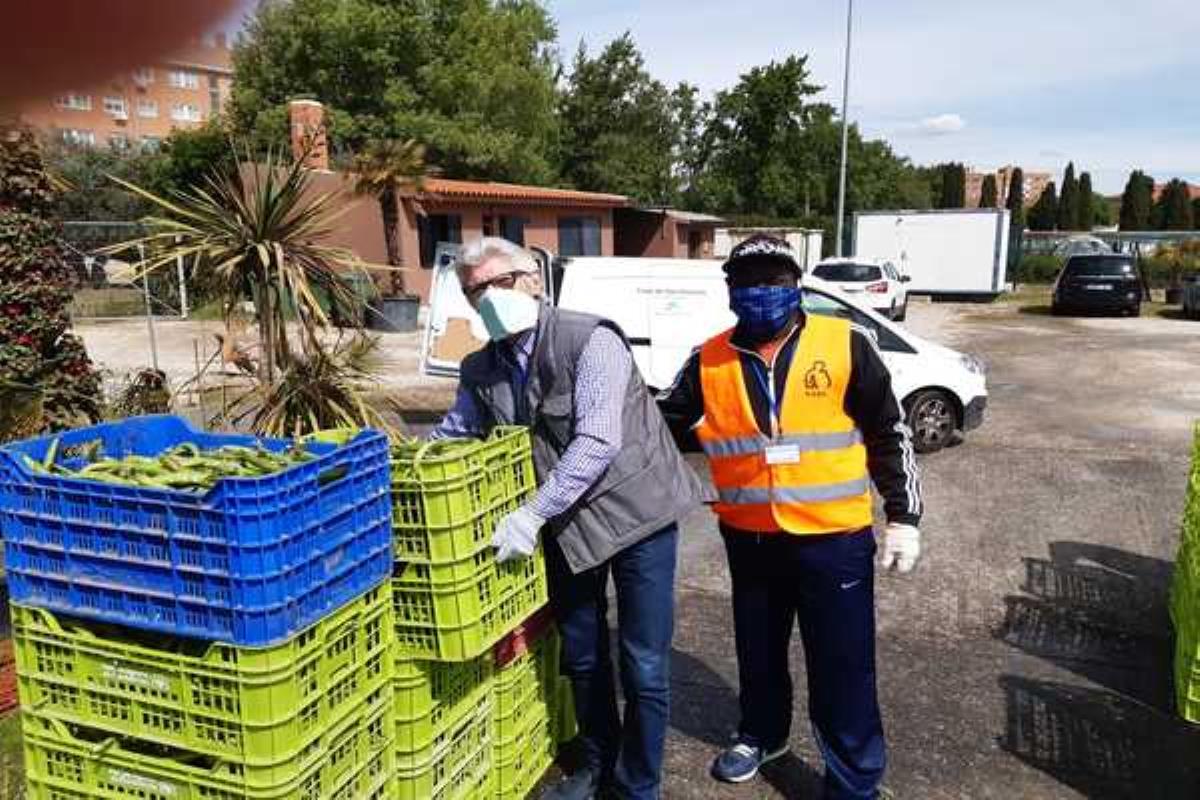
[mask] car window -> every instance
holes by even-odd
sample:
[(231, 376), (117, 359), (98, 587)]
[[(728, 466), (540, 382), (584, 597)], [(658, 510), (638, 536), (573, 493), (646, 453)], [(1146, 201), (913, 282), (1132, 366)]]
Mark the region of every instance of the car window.
[(866, 282), (878, 280), (880, 276), (880, 268), (875, 265), (848, 263), (835, 263), (831, 264), (820, 264), (815, 267), (813, 273), (816, 277), (835, 282)]
[(1119, 257), (1079, 257), (1071, 258), (1067, 263), (1065, 269), (1068, 275), (1088, 275), (1108, 277), (1118, 277), (1131, 276), (1135, 274), (1134, 268), (1131, 258)]
[(914, 352), (912, 348), (893, 332), (862, 312), (831, 296), (812, 289), (805, 289), (803, 293), (803, 308), (806, 313), (847, 319), (866, 330), (868, 334), (872, 335), (880, 349), (893, 352)]

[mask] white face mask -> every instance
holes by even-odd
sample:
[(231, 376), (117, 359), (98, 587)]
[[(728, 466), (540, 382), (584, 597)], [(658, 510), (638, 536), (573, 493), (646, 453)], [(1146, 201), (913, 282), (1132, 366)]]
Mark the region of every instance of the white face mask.
[(486, 290), (478, 301), (478, 310), (490, 338), (495, 341), (500, 341), (522, 331), (531, 329), (537, 325), (540, 302), (534, 298), (518, 290), (492, 287)]

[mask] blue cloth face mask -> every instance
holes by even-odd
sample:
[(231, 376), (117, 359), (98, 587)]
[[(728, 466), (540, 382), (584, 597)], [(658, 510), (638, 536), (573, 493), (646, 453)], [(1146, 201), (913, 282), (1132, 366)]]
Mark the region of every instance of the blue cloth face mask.
[(801, 289), (795, 286), (755, 286), (730, 289), (730, 308), (739, 319), (739, 328), (754, 341), (766, 341), (778, 335), (791, 319), (801, 303)]
[(478, 302), (478, 310), (490, 338), (494, 341), (500, 341), (522, 331), (531, 329), (537, 325), (540, 305), (538, 300), (518, 290), (491, 287), (487, 289)]

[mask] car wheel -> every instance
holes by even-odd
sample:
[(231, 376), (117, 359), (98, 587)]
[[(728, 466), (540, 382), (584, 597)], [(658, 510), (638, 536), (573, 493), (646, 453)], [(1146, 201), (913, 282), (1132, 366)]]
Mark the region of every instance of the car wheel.
[(907, 423), (913, 433), (914, 449), (919, 453), (931, 453), (940, 450), (951, 442), (958, 425), (957, 413), (953, 401), (947, 393), (941, 390), (925, 390), (917, 393), (908, 404)]
[(906, 319), (907, 309), (907, 300), (894, 315), (893, 318), (896, 321), (903, 321)]

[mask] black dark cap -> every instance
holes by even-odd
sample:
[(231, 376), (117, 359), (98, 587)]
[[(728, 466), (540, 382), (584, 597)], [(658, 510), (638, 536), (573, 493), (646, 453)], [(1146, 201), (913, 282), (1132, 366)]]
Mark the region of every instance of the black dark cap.
[(756, 234), (741, 242), (732, 249), (728, 258), (722, 266), (726, 274), (730, 274), (741, 267), (767, 262), (784, 265), (791, 269), (799, 279), (802, 275), (803, 271), (796, 259), (793, 249), (785, 240), (765, 234)]

